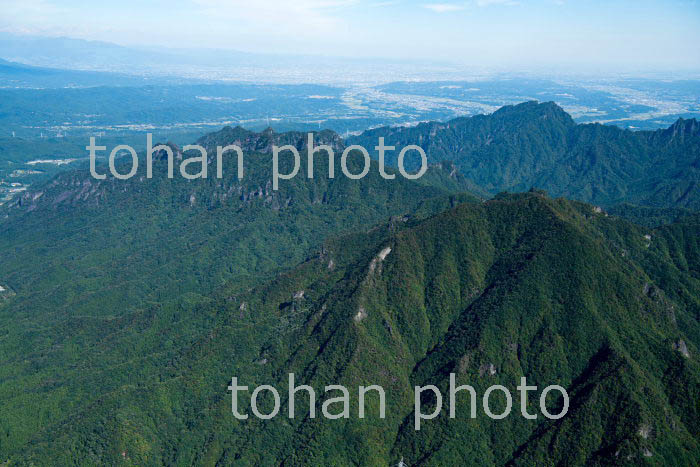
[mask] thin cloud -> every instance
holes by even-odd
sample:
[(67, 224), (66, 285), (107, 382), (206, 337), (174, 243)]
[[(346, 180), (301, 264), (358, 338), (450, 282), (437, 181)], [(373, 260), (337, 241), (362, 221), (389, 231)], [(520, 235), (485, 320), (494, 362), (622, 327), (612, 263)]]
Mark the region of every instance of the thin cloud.
[(519, 2), (514, 0), (477, 0), (476, 2), (477, 6), (481, 7), (485, 7), (495, 5), (499, 5), (512, 6), (519, 5)]
[(437, 13), (441, 13), (459, 11), (465, 9), (465, 6), (460, 4), (442, 3), (435, 4), (426, 4), (422, 6), (425, 8), (431, 10)]
[(278, 35), (287, 35), (287, 34), (320, 36), (334, 32), (343, 22), (342, 15), (338, 12), (343, 8), (357, 5), (358, 0), (297, 0), (293, 2), (286, 0), (270, 0), (255, 2), (247, 0), (194, 0), (194, 3), (202, 8), (201, 12), (213, 19), (236, 21), (239, 27), (247, 27)]
[(393, 6), (398, 4), (402, 2), (399, 0), (390, 0), (388, 1), (384, 1), (370, 4), (369, 7), (380, 7)]

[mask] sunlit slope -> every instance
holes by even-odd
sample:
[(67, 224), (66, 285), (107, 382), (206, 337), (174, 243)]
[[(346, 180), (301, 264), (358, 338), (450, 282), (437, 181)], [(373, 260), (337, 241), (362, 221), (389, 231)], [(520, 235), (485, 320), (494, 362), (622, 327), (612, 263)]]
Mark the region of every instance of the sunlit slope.
[[(305, 157), (298, 178), (281, 183), (278, 191), (271, 190), (271, 160), (265, 140), (303, 145), (305, 134), (245, 133), (253, 142), (246, 153), (244, 179), (238, 180), (235, 161), (227, 159), (223, 179), (216, 178), (214, 168), (208, 180), (189, 181), (179, 176), (167, 179), (167, 162), (157, 157), (152, 180), (145, 178), (143, 160), (138, 174), (129, 180), (95, 180), (85, 171), (66, 172), (44, 185), (36, 186), (3, 208), (0, 220), (0, 294), (0, 391), (4, 406), (0, 418), (0, 458), (25, 447), (40, 431), (54, 428), (124, 385), (143, 385), (152, 379), (155, 367), (165, 365), (212, 326), (212, 314), (200, 310), (222, 286), (241, 292), (302, 261), (328, 237), (369, 227), (393, 215), (402, 216), (417, 210), (425, 216), (461, 201), (477, 199), (466, 195), (450, 196), (457, 184), (445, 189), (401, 179), (383, 180), (375, 167), (364, 179), (355, 181), (342, 176), (328, 179), (328, 159), (322, 154), (316, 156), (314, 179), (307, 179)], [(235, 144), (237, 136), (223, 132), (201, 141), (215, 156), (215, 144)], [(317, 141), (333, 144), (340, 139), (329, 131), (317, 137)], [(425, 178), (443, 179), (437, 166)], [(349, 166), (357, 174), (359, 161), (351, 155)], [(175, 149), (177, 160), (185, 157)]]
[[(152, 356), (139, 384), (123, 384), (91, 405), (80, 407), (63, 423), (47, 427), (17, 454), (17, 459), (80, 459), (86, 462), (122, 461), (135, 464), (179, 463), (265, 465), (337, 464), (386, 465), (403, 459), (408, 465), (491, 464), (659, 464), (694, 465), (699, 461), (700, 373), (698, 362), (700, 301), (698, 227), (696, 219), (651, 231), (599, 213), (590, 205), (554, 199), (537, 192), (504, 196), (482, 204), (466, 203), (424, 220), (397, 218), (378, 228), (327, 242), (317, 254), (267, 285), (215, 299), (196, 311), (209, 318), (208, 327), (198, 338), (184, 342), (167, 362)], [(469, 418), (468, 398), (458, 398), (455, 420), (443, 414), (414, 430), (413, 385), (436, 384), (446, 396), (450, 373), (455, 373), (459, 384), (472, 384), (480, 395), (492, 384), (506, 385), (514, 395), (513, 413), (504, 420), (489, 420), (480, 408), (476, 419)], [(289, 371), (323, 395), (325, 384), (343, 384), (354, 392), (359, 384), (380, 384), (387, 392), (387, 419), (378, 419), (376, 399), (369, 400), (366, 419), (357, 419), (357, 398), (353, 395), (349, 420), (308, 419), (305, 397), (298, 396), (296, 419), (287, 418), (286, 383)], [(231, 415), (231, 394), (226, 389), (232, 375), (251, 387), (273, 383), (282, 393), (282, 409), (275, 419), (238, 421)], [(572, 398), (569, 413), (559, 421), (523, 419), (515, 387), (522, 375), (540, 389), (553, 383), (564, 386)], [(529, 413), (537, 413), (537, 397), (531, 395)], [(239, 409), (251, 412), (245, 396)], [(427, 412), (433, 403), (428, 397), (422, 405)], [(549, 408), (555, 411), (558, 399), (552, 396)], [(494, 412), (503, 406), (494, 396)], [(269, 400), (260, 405), (269, 412)]]
[[(612, 125), (590, 124), (576, 124), (569, 114), (554, 103), (526, 102), (518, 105), (502, 107), (493, 114), (459, 118), (445, 122), (430, 122), (411, 127), (385, 127), (369, 130), (348, 140), (354, 144), (374, 144), (379, 137), (384, 137), (387, 144), (400, 148), (408, 144), (417, 144), (424, 148), (431, 162), (452, 161), (464, 176), (477, 186), (493, 194), (503, 190), (524, 191), (536, 186), (556, 195), (606, 206), (623, 203), (662, 208), (700, 208), (700, 124), (694, 119), (680, 119), (667, 129), (652, 131), (629, 131)], [(397, 150), (386, 155), (390, 165), (396, 165)]]

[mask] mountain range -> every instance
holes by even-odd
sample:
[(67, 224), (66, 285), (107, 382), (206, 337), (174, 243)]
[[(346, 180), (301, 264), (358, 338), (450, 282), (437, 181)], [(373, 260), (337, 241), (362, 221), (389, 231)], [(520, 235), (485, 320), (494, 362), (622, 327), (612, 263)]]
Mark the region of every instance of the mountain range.
[[(88, 71), (41, 67), (0, 59), (0, 87), (7, 88), (49, 88), (72, 87), (145, 85), (149, 84), (174, 82), (174, 79), (160, 78), (156, 79), (119, 73), (94, 71)], [(0, 48), (2, 41), (0, 39)]]
[[(490, 115), (459, 118), (442, 123), (430, 122), (411, 127), (384, 127), (366, 131), (356, 137), (349, 138), (347, 143), (374, 146), (381, 136), (387, 144), (400, 148), (408, 144), (417, 144), (424, 148), (430, 162), (452, 161), (467, 179), (492, 194), (502, 191), (522, 191), (534, 186), (547, 190), (551, 194), (607, 206), (625, 202), (645, 206), (664, 208), (688, 208), (697, 210), (700, 205), (700, 124), (694, 119), (680, 119), (669, 128), (653, 131), (631, 131), (608, 125), (594, 124), (576, 124), (570, 116), (554, 103), (539, 103), (533, 101), (502, 108)], [(390, 165), (396, 165), (397, 151), (386, 157)], [(407, 167), (415, 168), (417, 158), (406, 162)]]
[[(696, 465), (700, 460), (700, 224), (697, 187), (700, 136), (697, 121), (684, 119), (665, 130), (638, 133), (600, 125), (577, 125), (557, 105), (528, 102), (493, 114), (407, 128), (377, 128), (345, 141), (330, 131), (316, 132), (315, 141), (340, 149), (351, 143), (373, 148), (379, 136), (394, 145), (419, 144), (427, 151), (431, 169), (420, 180), (381, 179), (375, 164), (363, 180), (327, 179), (327, 157), (316, 157), (313, 180), (300, 176), (271, 189), (270, 154), (272, 143), (305, 148), (306, 133), (253, 132), (230, 126), (197, 140), (213, 154), (217, 145), (240, 144), (247, 154), (244, 179), (228, 168), (223, 179), (167, 179), (167, 162), (157, 156), (152, 180), (141, 172), (129, 180), (93, 180), (86, 170), (67, 171), (0, 206), (0, 393), (0, 460), (13, 465), (79, 464), (170, 465), (443, 465), (466, 464), (494, 465)], [(321, 394), (327, 384), (381, 384), (387, 391), (387, 418), (236, 420), (231, 413), (231, 394), (226, 389), (234, 375), (249, 386), (268, 384), (284, 387), (289, 372)], [(562, 419), (438, 417), (413, 430), (412, 388), (432, 383), (446, 393), (451, 372), (460, 384), (472, 384), (480, 394), (492, 384), (513, 388), (524, 375), (534, 385), (562, 384), (571, 396), (570, 412)], [(459, 399), (457, 414), (468, 414), (467, 401)], [(348, 160), (354, 173), (362, 160), (353, 154)], [(376, 400), (369, 401), (368, 414), (377, 413)], [(185, 155), (171, 143), (177, 161)]]

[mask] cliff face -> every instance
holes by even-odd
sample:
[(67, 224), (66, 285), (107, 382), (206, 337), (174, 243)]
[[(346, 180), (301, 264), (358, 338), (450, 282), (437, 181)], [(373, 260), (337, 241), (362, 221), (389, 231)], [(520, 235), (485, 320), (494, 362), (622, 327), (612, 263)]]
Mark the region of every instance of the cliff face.
[[(259, 134), (239, 127), (226, 127), (219, 131), (208, 134), (198, 140), (196, 144), (200, 144), (206, 148), (215, 148), (216, 146), (237, 145), (245, 152), (252, 153), (272, 154), (272, 146), (292, 145), (300, 151), (306, 150), (308, 143), (308, 132), (292, 132), (276, 133), (270, 127)], [(314, 142), (315, 146), (327, 145), (337, 152), (342, 152), (344, 145), (342, 138), (330, 129), (318, 132), (311, 132), (314, 136)]]

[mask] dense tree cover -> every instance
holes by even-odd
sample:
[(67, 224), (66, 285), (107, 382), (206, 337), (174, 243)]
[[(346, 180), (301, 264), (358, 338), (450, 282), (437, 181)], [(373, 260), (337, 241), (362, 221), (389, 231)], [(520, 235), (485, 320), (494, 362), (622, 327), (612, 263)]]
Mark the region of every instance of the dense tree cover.
[(639, 206), (627, 203), (622, 203), (610, 207), (607, 211), (610, 214), (625, 218), (637, 224), (649, 227), (655, 227), (673, 223), (680, 220), (695, 215), (697, 211), (690, 210), (685, 208), (662, 208), (643, 206)]
[[(0, 462), (42, 465), (161, 464), (240, 465), (385, 465), (403, 460), (410, 465), (489, 464), (697, 464), (700, 439), (700, 323), (700, 221), (690, 210), (625, 207), (618, 213), (672, 224), (656, 228), (629, 223), (588, 204), (547, 197), (545, 193), (499, 194), (487, 203), (462, 191), (491, 191), (458, 171), (459, 161), (437, 162), (420, 181), (382, 179), (374, 167), (362, 181), (327, 177), (327, 159), (317, 155), (313, 180), (307, 179), (305, 157), (298, 177), (270, 190), (270, 144), (305, 145), (305, 133), (254, 133), (238, 128), (227, 128), (198, 140), (215, 155), (214, 145), (239, 143), (247, 150), (244, 180), (237, 180), (234, 161), (228, 158), (224, 179), (166, 179), (167, 163), (158, 156), (151, 181), (140, 173), (128, 181), (92, 179), (86, 171), (64, 173), (0, 209), (0, 324)], [(381, 384), (387, 391), (387, 418), (330, 420), (306, 418), (238, 421), (232, 418), (228, 385), (233, 375), (251, 387), (268, 383), (284, 389), (289, 371), (322, 394), (326, 384)], [(449, 373), (457, 373), (459, 384), (473, 384), (481, 395), (486, 387), (500, 383), (513, 390), (521, 375), (540, 387), (561, 383), (573, 397), (569, 415), (559, 421), (525, 420), (517, 415), (501, 420), (438, 417), (413, 431), (412, 392), (414, 384), (435, 384), (445, 392)], [(331, 132), (320, 132), (316, 139), (339, 148), (343, 143)], [(376, 399), (369, 399), (368, 414), (377, 413)], [(458, 415), (468, 412), (464, 401), (458, 403)]]
[[(61, 172), (87, 167), (89, 154), (86, 149), (89, 139), (85, 137), (71, 137), (27, 139), (19, 137), (9, 137), (1, 136), (0, 141), (0, 180), (9, 183), (21, 183), (25, 185), (37, 185), (48, 180)], [(114, 147), (123, 144), (129, 144), (137, 150), (143, 150), (146, 146), (146, 136), (140, 132), (125, 132), (119, 136), (113, 136), (98, 138), (98, 144), (106, 146), (107, 150), (100, 155), (105, 158)], [(169, 132), (169, 138), (178, 143), (188, 142), (200, 135), (187, 130), (176, 132)], [(43, 163), (33, 164), (28, 163), (39, 160), (44, 161), (63, 160), (62, 164)], [(158, 133), (153, 137), (158, 139)], [(67, 164), (67, 160), (74, 161)]]
[[(695, 465), (699, 461), (700, 369), (697, 359), (700, 338), (699, 225), (695, 219), (652, 230), (598, 213), (589, 205), (533, 194), (503, 195), (485, 203), (463, 203), (428, 219), (397, 218), (370, 230), (327, 241), (311, 258), (267, 283), (242, 292), (231, 286), (190, 308), (182, 304), (127, 316), (98, 342), (87, 359), (72, 364), (83, 368), (81, 384), (101, 393), (88, 403), (85, 396), (59, 407), (41, 406), (45, 421), (27, 443), (8, 452), (16, 461), (71, 463), (297, 465), (386, 465), (403, 459), (407, 464), (619, 465), (660, 464)], [(330, 420), (309, 417), (234, 420), (227, 386), (234, 375), (247, 385), (274, 384), (282, 393), (282, 414), (286, 414), (286, 380), (289, 371), (322, 394), (326, 384), (382, 385), (387, 391), (387, 418), (357, 418), (357, 402), (353, 399), (350, 419)], [(414, 384), (436, 384), (446, 395), (449, 373), (456, 373), (458, 384), (472, 384), (481, 395), (488, 386), (501, 383), (513, 391), (521, 375), (539, 387), (561, 383), (571, 395), (570, 411), (562, 420), (526, 420), (517, 414), (497, 421), (480, 416), (470, 420), (467, 399), (458, 399), (455, 420), (443, 415), (413, 430), (412, 393)], [(136, 347), (129, 358), (95, 372), (94, 362), (127, 342)], [(48, 397), (76, 383), (58, 378), (50, 385), (39, 377), (33, 396)], [(296, 400), (299, 414), (308, 413), (304, 396)], [(50, 410), (65, 411), (63, 419), (50, 421)], [(377, 401), (369, 398), (367, 414), (377, 414)], [(43, 362), (34, 358), (27, 362), (41, 372)], [(6, 419), (2, 425), (9, 430), (19, 422)], [(392, 250), (382, 260), (378, 254), (388, 246)], [(240, 409), (250, 411), (245, 398)]]
[[(459, 118), (444, 123), (432, 122), (412, 127), (386, 127), (370, 130), (349, 139), (349, 143), (375, 145), (378, 137), (384, 137), (387, 143), (399, 148), (408, 144), (420, 144), (432, 162), (453, 161), (467, 179), (493, 194), (503, 190), (523, 191), (535, 186), (545, 189), (551, 194), (607, 206), (623, 202), (654, 207), (683, 207), (697, 210), (700, 206), (700, 124), (694, 119), (686, 120), (680, 119), (668, 129), (653, 131), (632, 131), (599, 124), (576, 124), (570, 116), (554, 103), (527, 102), (519, 105), (504, 107), (490, 115)], [(397, 151), (388, 155), (389, 163), (396, 165)]]
[[(328, 159), (317, 155), (314, 180), (301, 177), (282, 183), (277, 193), (270, 189), (270, 155), (246, 154), (245, 179), (237, 180), (234, 161), (226, 159), (225, 178), (189, 181), (179, 176), (168, 180), (166, 161), (156, 160), (153, 180), (144, 179), (142, 172), (128, 181), (94, 179), (85, 171), (66, 172), (47, 184), (35, 187), (3, 209), (0, 219), (0, 284), (8, 291), (0, 302), (0, 320), (3, 324), (0, 346), (0, 389), (3, 405), (0, 421), (0, 451), (4, 455), (21, 448), (41, 430), (64, 422), (125, 384), (141, 384), (150, 378), (148, 360), (165, 363), (211, 324), (211, 315), (197, 310), (218, 289), (228, 284), (239, 291), (268, 278), (271, 273), (299, 263), (328, 236), (365, 228), (392, 215), (402, 215), (416, 210), (424, 216), (450, 206), (452, 202), (474, 198), (464, 195), (443, 198), (449, 191), (402, 180), (383, 181), (375, 170), (361, 181), (326, 178)], [(351, 158), (353, 170), (359, 161)], [(273, 137), (269, 131), (259, 138)]]

